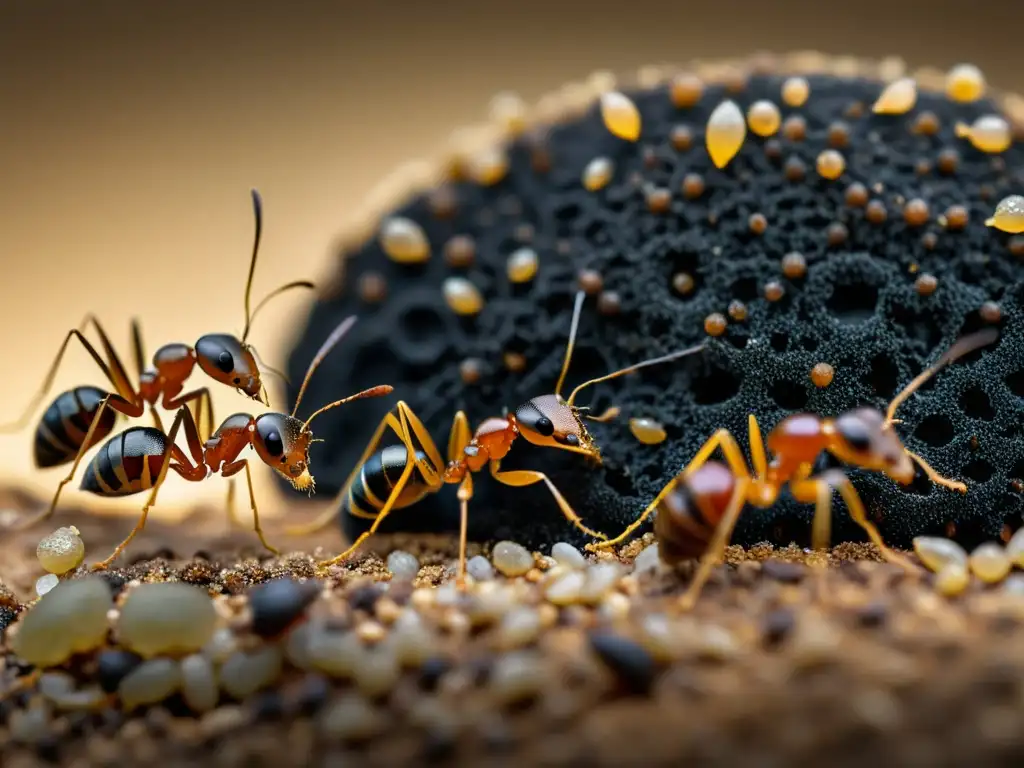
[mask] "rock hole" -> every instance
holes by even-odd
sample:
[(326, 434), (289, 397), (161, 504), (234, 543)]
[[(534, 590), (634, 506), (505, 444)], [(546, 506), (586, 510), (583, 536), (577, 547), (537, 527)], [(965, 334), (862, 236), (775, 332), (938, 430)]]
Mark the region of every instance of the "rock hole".
[(962, 410), (968, 417), (989, 421), (995, 418), (996, 413), (987, 394), (980, 387), (972, 386), (962, 394), (959, 401)]
[(1019, 370), (1008, 375), (1004, 380), (1007, 386), (1013, 394), (1019, 397), (1024, 397), (1024, 370)]
[(769, 389), (769, 394), (772, 398), (781, 408), (792, 411), (800, 410), (806, 406), (808, 398), (807, 388), (800, 383), (796, 383), (785, 381), (780, 381), (771, 385)]
[(604, 477), (605, 481), (609, 488), (619, 495), (626, 498), (630, 498), (636, 495), (636, 490), (629, 472), (624, 468), (617, 468), (613, 469), (609, 467), (605, 470)]
[(433, 341), (438, 337), (443, 337), (448, 329), (447, 324), (434, 307), (412, 305), (400, 314), (398, 325), (404, 341), (409, 344), (414, 345), (429, 341)]
[(963, 477), (976, 482), (981, 483), (987, 482), (994, 475), (994, 469), (990, 463), (982, 459), (975, 459), (964, 466), (961, 473)]
[(779, 332), (775, 332), (771, 334), (770, 340), (770, 344), (775, 351), (779, 353), (783, 353), (787, 351), (789, 339), (789, 335)]
[(891, 398), (895, 393), (899, 384), (900, 372), (898, 367), (891, 357), (881, 353), (872, 359), (868, 379), (869, 384), (877, 395), (884, 398)]
[(731, 287), (730, 291), (732, 298), (745, 303), (751, 302), (760, 297), (757, 279), (750, 277), (746, 277), (735, 280)]
[(862, 282), (858, 282), (847, 285), (834, 285), (831, 295), (827, 302), (827, 306), (830, 312), (843, 324), (857, 324), (865, 322), (876, 313), (878, 298), (878, 290), (875, 286)]
[(730, 344), (738, 349), (745, 349), (749, 341), (750, 337), (747, 331), (735, 328), (731, 328), (725, 339), (730, 343)]
[(907, 485), (897, 485), (903, 492), (922, 497), (930, 495), (932, 493), (935, 486), (919, 466), (915, 465), (915, 475), (912, 481)]
[(942, 414), (934, 414), (923, 419), (913, 433), (915, 438), (933, 447), (940, 447), (948, 444), (955, 436), (955, 427), (949, 418)]
[(732, 372), (720, 367), (712, 367), (708, 372), (694, 378), (691, 387), (695, 403), (699, 405), (712, 405), (725, 402), (732, 398), (740, 391), (740, 379)]
[(813, 352), (817, 350), (819, 346), (819, 342), (816, 338), (807, 336), (802, 338), (800, 341), (800, 345), (803, 350), (809, 352)]
[(930, 349), (936, 348), (942, 341), (942, 335), (935, 317), (928, 314), (920, 314), (911, 309), (898, 305), (892, 307), (891, 316), (892, 320), (904, 328), (908, 336), (915, 340), (922, 342)]

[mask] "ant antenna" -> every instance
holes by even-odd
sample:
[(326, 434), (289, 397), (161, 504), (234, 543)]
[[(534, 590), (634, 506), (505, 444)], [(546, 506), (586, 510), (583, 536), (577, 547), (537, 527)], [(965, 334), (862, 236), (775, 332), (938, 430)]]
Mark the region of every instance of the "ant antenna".
[(353, 315), (342, 321), (325, 341), (312, 360), (308, 368), (296, 399), (291, 415), (294, 419), (312, 375), (323, 360), (336, 345), (348, 332), (357, 321), (357, 317)]
[(888, 406), (885, 422), (886, 427), (899, 422), (894, 419), (896, 410), (904, 402), (929, 379), (947, 365), (959, 358), (969, 353), (994, 342), (1000, 336), (997, 328), (988, 328), (961, 338), (941, 356), (937, 362), (925, 370), (915, 378), (900, 392), (893, 399)]
[(273, 374), (281, 379), (285, 384), (290, 386), (291, 383), (286, 374), (281, 371), (266, 364), (262, 359), (255, 348), (249, 348), (254, 357), (261, 371)]
[(132, 318), (131, 323), (131, 329), (136, 369), (140, 382), (145, 371), (145, 358), (140, 321), (136, 318)]
[(376, 397), (391, 393), (394, 388), (390, 385), (378, 385), (355, 394), (328, 404), (315, 411), (303, 424), (303, 429), (308, 429), (309, 425), (316, 417), (329, 410), (349, 402), (361, 399)]
[(242, 337), (243, 344), (244, 343), (251, 328), (251, 323), (253, 322), (260, 311), (271, 299), (286, 292), (297, 288), (314, 289), (316, 285), (312, 282), (307, 280), (300, 280), (285, 284), (272, 291), (260, 301), (249, 316), (245, 330)]
[(695, 353), (704, 349), (706, 344), (702, 343), (695, 346), (659, 357), (650, 359), (597, 378), (584, 382), (574, 389), (567, 401), (567, 405), (572, 406), (576, 397), (581, 390), (588, 386), (615, 378), (651, 366), (660, 364), (681, 358)]
[(555, 396), (559, 396), (569, 368), (574, 348), (582, 306), (585, 296), (584, 291), (579, 291), (576, 295), (571, 325), (568, 342), (561, 372), (554, 391)]
[(262, 230), (262, 199), (257, 189), (252, 189), (251, 194), (255, 219), (255, 233), (252, 253), (244, 300), (245, 314), (245, 326), (242, 337), (243, 341), (248, 335), (251, 323), (252, 315), (250, 308), (252, 286)]

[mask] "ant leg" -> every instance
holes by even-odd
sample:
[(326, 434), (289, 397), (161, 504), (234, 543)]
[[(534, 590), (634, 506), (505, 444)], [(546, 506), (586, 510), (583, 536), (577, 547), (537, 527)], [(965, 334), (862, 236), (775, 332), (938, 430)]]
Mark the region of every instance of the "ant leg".
[(490, 464), (490, 472), (492, 477), (503, 484), (513, 487), (521, 487), (531, 485), (540, 482), (544, 482), (555, 499), (564, 517), (577, 528), (589, 536), (603, 540), (607, 539), (606, 535), (587, 527), (579, 516), (572, 508), (545, 473), (528, 470), (520, 470), (500, 471), (500, 461), (492, 460)]
[(700, 562), (698, 569), (684, 595), (680, 598), (679, 606), (684, 612), (692, 609), (696, 602), (713, 569), (720, 560), (730, 540), (734, 528), (746, 501), (747, 490), (751, 480), (747, 478), (739, 478), (729, 503)]
[(796, 500), (806, 503), (815, 503), (815, 510), (812, 522), (812, 530), (811, 547), (815, 550), (823, 550), (829, 547), (831, 540), (831, 532), (832, 522), (831, 509), (833, 486), (820, 478), (809, 478), (800, 480), (795, 480), (790, 483), (790, 491)]
[(749, 414), (748, 419), (748, 438), (751, 455), (751, 462), (754, 470), (754, 474), (759, 481), (764, 481), (767, 474), (767, 459), (761, 432), (758, 422), (754, 414)]
[(222, 476), (229, 478), (243, 469), (245, 470), (251, 509), (253, 515), (254, 525), (254, 529), (260, 541), (264, 548), (276, 555), (281, 555), (280, 550), (270, 544), (266, 539), (260, 523), (259, 514), (252, 483), (251, 470), (247, 459), (243, 459), (223, 466), (221, 470)]
[[(459, 562), (455, 585), (460, 589), (465, 588), (466, 553), (468, 526), (468, 504), (473, 495), (473, 485), (471, 473), (467, 470), (456, 494), (460, 504)], [(447, 449), (447, 454), (449, 462), (457, 461), (463, 454), (465, 448), (472, 439), (472, 435), (467, 416), (463, 411), (459, 411), (454, 418)]]
[(175, 410), (183, 405), (195, 403), (196, 409), (193, 415), (197, 424), (202, 424), (202, 429), (199, 433), (201, 442), (205, 443), (212, 436), (215, 426), (211, 393), (206, 386), (180, 395), (173, 398), (165, 398), (161, 406), (166, 410)]
[(634, 522), (615, 538), (586, 545), (587, 549), (596, 550), (613, 548), (629, 537), (658, 507), (666, 496), (674, 490), (679, 480), (678, 476), (671, 480), (645, 509)]
[(160, 416), (155, 407), (156, 406), (150, 406), (150, 413), (154, 423), (154, 427), (159, 431), (166, 434), (163, 425), (162, 420)]
[[(419, 419), (407, 404), (400, 401), (397, 405), (398, 416), (403, 426), (403, 431), (398, 433), (413, 457), (417, 467), (429, 485), (440, 485), (440, 475), (445, 465), (437, 448), (429, 433)], [(410, 430), (422, 447), (429, 461), (420, 460), (415, 457), (415, 446), (411, 443)], [(458, 413), (454, 420), (459, 421)]]
[(191, 414), (186, 407), (178, 411), (167, 435), (167, 444), (162, 456), (160, 471), (153, 485), (149, 496), (132, 531), (114, 550), (107, 558), (93, 565), (92, 570), (104, 570), (121, 554), (138, 533), (142, 531), (148, 518), (149, 511), (156, 501), (159, 490), (165, 480), (172, 458), (182, 461), (185, 457), (178, 450), (175, 456), (175, 441), (179, 430), (182, 424), (186, 419), (191, 420)]
[(906, 454), (916, 463), (920, 466), (931, 482), (951, 490), (966, 494), (968, 489), (963, 482), (950, 479), (943, 476), (935, 470), (919, 455), (905, 448)]
[(242, 524), (237, 515), (235, 504), (235, 495), (236, 489), (233, 477), (228, 483), (226, 506), (229, 528), (240, 528)]
[(140, 382), (145, 371), (145, 356), (140, 323), (136, 317), (131, 320), (132, 346), (133, 356), (136, 368), (136, 372)]

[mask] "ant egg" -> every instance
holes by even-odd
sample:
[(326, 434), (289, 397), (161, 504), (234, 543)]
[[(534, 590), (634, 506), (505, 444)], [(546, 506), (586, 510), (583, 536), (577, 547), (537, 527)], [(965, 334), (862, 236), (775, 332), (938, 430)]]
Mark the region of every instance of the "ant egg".
[(938, 286), (938, 279), (933, 275), (929, 273), (921, 273), (916, 279), (914, 285), (915, 289), (920, 296), (927, 296), (933, 294)]
[(989, 542), (980, 545), (970, 554), (969, 563), (971, 571), (980, 579), (988, 583), (996, 583), (1002, 581), (1009, 573), (1012, 567), (1012, 563), (1003, 547), (993, 542)]
[(457, 314), (465, 316), (474, 315), (480, 312), (483, 307), (484, 300), (480, 292), (474, 284), (464, 277), (449, 277), (442, 283), (442, 289), (446, 303)]
[(822, 151), (818, 156), (816, 162), (816, 167), (819, 174), (824, 178), (834, 180), (840, 177), (845, 169), (845, 159), (841, 153), (833, 149)]
[(594, 295), (600, 293), (603, 288), (603, 278), (599, 272), (591, 269), (582, 269), (577, 276), (577, 281), (580, 289), (589, 295)]
[(482, 186), (493, 186), (505, 178), (509, 168), (509, 159), (504, 150), (498, 147), (490, 147), (471, 157), (469, 165), (469, 175), (471, 179)]
[(373, 271), (369, 271), (360, 276), (358, 283), (358, 289), (362, 302), (369, 304), (374, 304), (382, 302), (386, 298), (387, 292), (387, 283), (384, 277), (380, 273)]
[(983, 96), (986, 86), (985, 79), (981, 71), (977, 66), (969, 64), (960, 64), (953, 67), (949, 72), (946, 79), (946, 93), (951, 100), (964, 103), (976, 101)]
[(638, 441), (646, 445), (655, 445), (661, 443), (667, 438), (667, 434), (663, 426), (658, 422), (649, 418), (632, 418), (629, 423), (629, 427), (631, 432)]
[(681, 295), (686, 295), (692, 292), (695, 286), (695, 282), (693, 278), (690, 274), (684, 272), (680, 272), (673, 275), (672, 284), (674, 290)]
[(812, 367), (810, 377), (815, 386), (822, 388), (829, 386), (833, 380), (835, 371), (833, 366), (825, 362), (821, 362)]
[(787, 159), (784, 165), (784, 174), (786, 179), (791, 182), (800, 182), (805, 178), (806, 172), (806, 168), (802, 160), (798, 157), (793, 156)]
[(921, 536), (913, 539), (913, 548), (918, 557), (928, 569), (937, 572), (950, 565), (955, 565), (966, 568), (968, 563), (968, 553), (957, 543), (949, 539), (937, 537)]
[(791, 107), (801, 107), (807, 100), (810, 93), (810, 87), (808, 81), (802, 77), (790, 77), (782, 84), (781, 94), (783, 102)]
[(601, 189), (607, 185), (611, 179), (614, 171), (614, 166), (608, 158), (600, 157), (591, 161), (586, 167), (582, 176), (582, 182), (584, 187), (589, 191), (596, 191)]
[(705, 184), (703, 178), (699, 174), (693, 173), (689, 173), (683, 178), (682, 188), (684, 196), (688, 199), (692, 200), (701, 196), (705, 189)]
[(927, 223), (930, 213), (928, 204), (923, 200), (919, 198), (915, 198), (910, 200), (905, 204), (903, 212), (905, 222), (911, 226), (918, 227)]
[(716, 312), (708, 315), (704, 321), (704, 328), (706, 333), (711, 336), (719, 336), (725, 333), (728, 324), (724, 315)]
[(968, 139), (975, 148), (986, 153), (999, 153), (1007, 149), (1012, 144), (1012, 132), (1009, 123), (1003, 118), (997, 115), (985, 115), (977, 119), (969, 126), (959, 121), (955, 126), (956, 137)]
[(756, 134), (762, 137), (768, 137), (774, 135), (779, 129), (781, 122), (781, 115), (777, 106), (768, 100), (759, 100), (750, 106), (747, 113), (747, 118), (750, 129)]
[(641, 129), (641, 116), (634, 102), (619, 91), (610, 91), (602, 94), (600, 98), (600, 112), (606, 128), (614, 135), (622, 139), (635, 142), (639, 137)]
[(653, 213), (664, 213), (668, 211), (671, 205), (671, 193), (668, 189), (662, 188), (652, 188), (647, 192), (646, 199), (648, 209)]
[(781, 261), (782, 272), (788, 279), (796, 279), (804, 277), (806, 273), (807, 267), (806, 258), (800, 253), (796, 252), (792, 252), (785, 255)]
[(507, 92), (497, 94), (492, 100), (490, 106), (490, 118), (511, 136), (519, 136), (525, 130), (527, 123), (527, 110), (525, 102), (516, 93)]
[(912, 130), (917, 134), (929, 136), (934, 135), (939, 132), (940, 124), (939, 119), (934, 112), (926, 111), (919, 114), (914, 122)]
[(968, 224), (969, 218), (969, 213), (966, 207), (961, 205), (952, 205), (946, 209), (945, 215), (947, 228), (953, 230), (961, 230)]
[(460, 377), (464, 384), (471, 385), (478, 383), (483, 375), (483, 364), (481, 360), (477, 358), (467, 358), (460, 362), (459, 369)]
[(970, 582), (970, 573), (964, 565), (957, 563), (952, 563), (942, 568), (938, 573), (935, 580), (935, 588), (941, 594), (948, 597), (956, 596), (962, 593), (968, 586)]
[(670, 87), (670, 97), (673, 104), (679, 108), (687, 108), (696, 105), (700, 100), (704, 91), (704, 85), (701, 79), (692, 74), (681, 74), (673, 78)]
[(748, 222), (748, 227), (753, 234), (760, 235), (766, 231), (768, 224), (766, 217), (760, 213), (755, 213), (750, 216)]
[(503, 360), (504, 364), (509, 371), (517, 373), (526, 369), (527, 363), (525, 356), (520, 353), (514, 352), (506, 352), (503, 356)]
[(916, 83), (913, 78), (901, 78), (889, 84), (882, 92), (872, 107), (872, 111), (877, 114), (886, 114), (895, 115), (907, 113), (913, 108), (917, 100), (917, 90)]
[(791, 141), (802, 141), (806, 136), (806, 120), (802, 117), (798, 115), (792, 115), (786, 119), (782, 127), (782, 131), (785, 137)]
[(986, 226), (991, 227), (1013, 234), (1018, 234), (1024, 232), (1024, 196), (1018, 195), (1010, 195), (999, 202), (992, 217), (985, 221)]
[(998, 324), (1002, 318), (1001, 309), (998, 303), (991, 301), (984, 301), (979, 308), (979, 315), (982, 320), (990, 324)]
[(85, 557), (85, 548), (78, 529), (73, 526), (59, 528), (44, 538), (37, 545), (36, 555), (42, 567), (51, 574), (61, 575), (73, 570), (79, 566)]
[(873, 224), (883, 224), (887, 219), (888, 214), (884, 203), (879, 200), (871, 200), (866, 207), (866, 217), (869, 222)]
[(509, 256), (507, 264), (507, 272), (509, 280), (514, 283), (525, 283), (533, 279), (538, 270), (539, 262), (537, 254), (532, 248), (521, 248)]
[(778, 280), (769, 280), (764, 287), (764, 295), (766, 299), (771, 302), (775, 302), (781, 300), (785, 293), (783, 285)]
[(710, 116), (706, 128), (706, 146), (713, 163), (719, 168), (724, 168), (740, 150), (746, 137), (746, 122), (742, 113), (736, 103), (727, 99), (717, 106)]
[(854, 182), (845, 190), (845, 201), (847, 205), (852, 208), (858, 208), (863, 207), (867, 204), (869, 197), (867, 188), (861, 182)]
[(670, 141), (674, 149), (678, 151), (685, 151), (690, 149), (692, 145), (693, 135), (689, 127), (682, 125), (678, 125), (673, 128), (670, 134)]
[(829, 126), (828, 131), (828, 143), (834, 148), (845, 148), (849, 142), (849, 127), (844, 123), (840, 121), (836, 121)]
[(959, 153), (954, 149), (948, 148), (941, 151), (938, 155), (937, 162), (937, 166), (940, 172), (946, 175), (951, 175), (956, 172), (959, 164)]
[(430, 257), (430, 247), (425, 233), (419, 224), (407, 218), (401, 217), (393, 217), (386, 220), (381, 228), (380, 243), (385, 253), (392, 261), (402, 264), (412, 264), (426, 262)]
[(455, 235), (445, 244), (444, 251), (445, 262), (451, 267), (456, 268), (463, 268), (471, 266), (475, 259), (475, 242), (472, 237), (465, 235)]
[(746, 305), (742, 302), (738, 300), (732, 300), (728, 307), (728, 313), (731, 318), (737, 322), (741, 322), (747, 318), (748, 312)]
[(619, 294), (615, 291), (602, 291), (598, 297), (597, 304), (598, 312), (604, 315), (617, 315), (621, 310), (621, 299)]

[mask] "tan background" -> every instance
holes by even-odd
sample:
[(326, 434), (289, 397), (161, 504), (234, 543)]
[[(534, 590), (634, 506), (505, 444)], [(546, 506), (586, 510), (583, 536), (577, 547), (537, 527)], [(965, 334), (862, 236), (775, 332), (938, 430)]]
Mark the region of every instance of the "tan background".
[[(646, 63), (812, 48), (831, 53), (904, 57), (910, 65), (948, 66), (963, 59), (981, 65), (994, 86), (1024, 87), (1024, 61), (1019, 54), (1024, 15), (1019, 0), (998, 2), (866, 0), (858, 2), (590, 2), (582, 3), (392, 2), (177, 2), (0, 0), (0, 252), (5, 269), (0, 284), (1, 421), (16, 416), (44, 371), (64, 333), (90, 309), (99, 313), (120, 343), (127, 343), (127, 320), (141, 315), (150, 349), (170, 340), (192, 342), (204, 332), (241, 330), (243, 283), (252, 229), (247, 189), (257, 185), (266, 202), (265, 238), (256, 295), (285, 280), (322, 274), (331, 242), (362, 194), (395, 165), (439, 147), (454, 127), (484, 117), (488, 99), (496, 90), (514, 89), (530, 99), (597, 68), (629, 70)], [(32, 473), (30, 433), (0, 438), (0, 475), (16, 477), (35, 490), (50, 491), (61, 472)], [(288, 334), (276, 333), (291, 315), (303, 317), (302, 299), (286, 299), (264, 315), (253, 336), (269, 361), (281, 362)], [(196, 487), (172, 477), (163, 509), (224, 492), (221, 480)], [(74, 348), (57, 386), (102, 382), (83, 351)], [(220, 392), (217, 402), (221, 417), (248, 405), (232, 393)], [(117, 504), (136, 509), (134, 498)]]

